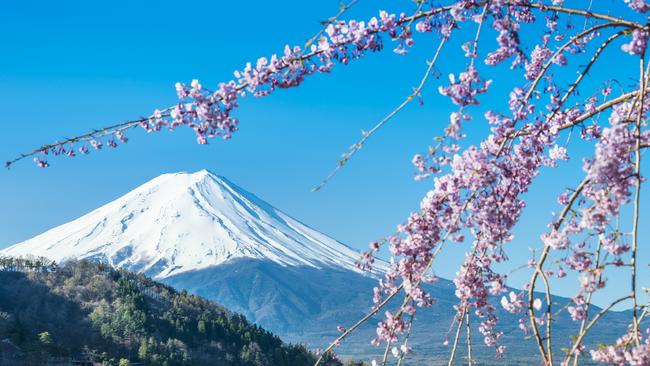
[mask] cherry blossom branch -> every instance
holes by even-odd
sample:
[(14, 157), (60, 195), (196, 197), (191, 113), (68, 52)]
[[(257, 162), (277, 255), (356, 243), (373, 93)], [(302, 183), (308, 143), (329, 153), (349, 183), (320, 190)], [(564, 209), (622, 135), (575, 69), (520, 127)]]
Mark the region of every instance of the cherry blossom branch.
[[(591, 303), (593, 295), (591, 291), (588, 295), (585, 306), (585, 316), (581, 321), (580, 328), (578, 334), (579, 335), (584, 333), (586, 328), (587, 322), (589, 316), (589, 312), (591, 307)], [(572, 350), (574, 352), (567, 352), (563, 364), (567, 365), (570, 358), (573, 353), (574, 359), (573, 366), (577, 366), (580, 353)], [(602, 240), (598, 240), (598, 245), (597, 247), (594, 268), (597, 269), (600, 267), (600, 261), (602, 246)], [(580, 345), (580, 343), (576, 342), (575, 343), (576, 350)], [(598, 281), (600, 281), (603, 275), (599, 275)]]
[[(536, 338), (539, 350), (546, 364), (552, 365), (553, 361), (552, 356), (552, 334), (551, 330), (552, 314), (552, 306), (550, 292), (550, 285), (546, 275), (543, 270), (543, 265), (549, 252), (550, 247), (546, 246), (540, 259), (537, 264), (529, 290), (529, 305), (530, 319), (533, 330), (534, 337)], [(537, 326), (537, 322), (534, 309), (534, 287), (538, 276), (540, 276), (545, 285), (546, 302), (547, 302), (546, 312), (547, 316), (546, 327), (546, 350)], [(619, 32), (606, 40), (597, 50), (586, 67), (584, 72), (580, 74), (577, 79), (571, 86), (558, 105), (547, 119), (547, 122), (551, 120), (555, 114), (562, 106), (577, 87), (601, 53), (611, 42), (623, 33)], [(541, 78), (542, 73), (540, 73), (529, 90), (524, 100), (524, 102), (530, 97), (535, 86)], [(557, 53), (548, 60), (543, 70), (547, 70), (551, 62), (558, 53)], [(557, 225), (560, 225), (570, 206), (567, 206), (566, 210)], [(577, 36), (583, 36), (594, 30), (590, 29)], [(571, 205), (577, 196), (575, 192), (573, 198)], [(518, 111), (522, 112), (523, 104)], [(513, 135), (518, 135), (519, 131)]]
[(578, 349), (584, 338), (589, 332), (596, 323), (608, 312), (615, 306), (620, 303), (627, 300), (631, 299), (632, 297), (631, 295), (627, 295), (616, 300), (611, 303), (606, 307), (601, 310), (589, 323), (586, 327), (576, 338), (571, 349), (568, 353), (570, 355), (575, 353)]
[[(558, 128), (558, 132), (566, 129), (571, 128), (581, 123), (590, 118), (595, 116), (616, 105), (627, 101), (628, 100), (637, 97), (640, 93), (639, 89), (635, 91), (629, 92), (603, 103), (597, 107), (593, 111), (586, 112), (570, 122)], [(644, 92), (650, 91), (647, 87)]]
[[(544, 354), (544, 349), (537, 325), (537, 321), (534, 309), (534, 290), (537, 277), (540, 276), (545, 286), (546, 312), (546, 355), (544, 358), (546, 364), (553, 365), (552, 342), (552, 307), (550, 283), (543, 269), (544, 263), (550, 251), (550, 246), (545, 246), (540, 259), (537, 263), (536, 269), (531, 280), (529, 290), (529, 310), (534, 337), (536, 338), (540, 353)], [(600, 55), (604, 49), (624, 32), (618, 32), (610, 37), (599, 47), (591, 58), (584, 70), (566, 92), (547, 120), (550, 121), (555, 115), (584, 78)], [(562, 213), (559, 220), (555, 226), (555, 230), (558, 230), (571, 207), (573, 203), (588, 181), (586, 178), (575, 192)], [(645, 86), (642, 85), (641, 90), (645, 90)], [(525, 100), (530, 96), (530, 90), (529, 92)], [(549, 62), (553, 59), (552, 57)]]
[[(138, 126), (154, 119), (160, 120), (166, 118), (172, 117), (172, 112), (179, 106), (171, 106), (156, 112), (148, 117), (143, 117), (94, 130), (85, 134), (44, 145), (27, 153), (22, 153), (17, 157), (6, 162), (4, 167), (8, 168), (17, 162), (29, 157), (63, 148), (66, 145), (81, 142), (89, 142), (104, 137), (122, 133), (127, 130)], [(320, 48), (315, 48), (310, 52), (305, 54), (301, 51), (295, 55), (291, 55), (285, 58), (280, 60), (278, 64), (273, 66), (273, 72), (279, 73), (291, 68), (296, 64), (302, 64), (311, 59), (318, 57), (326, 51)], [(212, 96), (213, 101), (208, 101), (204, 104), (208, 109), (216, 103), (220, 103), (227, 99), (233, 98), (238, 93), (243, 95), (247, 88), (251, 87), (251, 83), (245, 80), (239, 83), (232, 82), (228, 84), (230, 96), (223, 93), (215, 93)], [(425, 12), (420, 11), (413, 15), (405, 17), (395, 20), (394, 26), (399, 27), (407, 24), (411, 24), (415, 20), (447, 12), (454, 8), (451, 6), (437, 7)], [(367, 30), (367, 35), (372, 35), (383, 32), (381, 28)], [(263, 96), (268, 95), (268, 92), (262, 92), (259, 96)], [(291, 84), (283, 87), (288, 87), (297, 86), (297, 84)], [(345, 46), (346, 44), (332, 45), (336, 47)], [(45, 163), (40, 166), (47, 166)], [(192, 113), (196, 116), (196, 111)]]
[[(567, 48), (586, 36), (605, 28), (612, 27), (625, 26), (621, 23), (606, 23), (597, 25), (585, 30), (574, 36), (568, 41), (561, 45), (546, 62), (537, 76), (533, 81), (522, 101), (518, 111), (516, 115), (520, 115), (526, 106), (528, 101), (531, 97), (539, 83), (553, 64), (562, 53)], [(577, 81), (572, 86), (572, 90), (576, 87), (582, 79), (582, 76), (586, 74), (591, 66), (595, 61), (603, 50), (613, 39), (599, 48), (588, 65), (585, 72), (581, 73)], [(564, 103), (568, 97), (562, 99), (558, 106), (548, 119), (551, 119), (555, 113)], [(568, 96), (573, 90), (571, 92), (564, 94)]]
[[(535, 79), (532, 83), (523, 99), (520, 101), (520, 105), (515, 115), (515, 119), (522, 113), (543, 75), (548, 71), (554, 59), (560, 55), (563, 50), (573, 43), (591, 33), (603, 28), (610, 26), (615, 26), (618, 24), (609, 23), (593, 27), (578, 34), (565, 43), (548, 59)], [(583, 72), (579, 74), (577, 78), (552, 111), (546, 118), (546, 123), (551, 122), (556, 113), (561, 109), (570, 96), (575, 90), (603, 51), (612, 41), (618, 37), (619, 32), (614, 35), (604, 42), (596, 51), (585, 68)], [(525, 129), (528, 127), (524, 126), (523, 128), (508, 136), (501, 141), (500, 147), (497, 156), (500, 155), (506, 144), (513, 142), (516, 137), (526, 135)], [(603, 108), (593, 110), (594, 113), (588, 116), (584, 115), (580, 117), (586, 119), (601, 112), (606, 109), (611, 107), (617, 103), (609, 105), (605, 103)], [(582, 121), (579, 117), (571, 123), (571, 126)], [(559, 127), (558, 131), (565, 129), (565, 127)]]
[[(113, 135), (120, 135), (125, 131), (152, 120), (170, 118), (177, 106), (172, 106), (159, 111), (152, 115), (94, 130), (85, 134), (44, 145), (27, 153), (22, 153), (17, 157), (6, 162), (5, 167), (9, 167), (15, 163), (26, 158), (51, 151), (56, 154), (63, 152), (70, 154), (70, 150), (64, 151), (66, 145), (82, 142), (92, 142), (103, 137)], [(598, 19), (621, 24), (637, 29), (644, 29), (645, 25), (602, 14), (557, 6), (550, 6), (541, 4), (517, 3), (506, 2), (504, 6), (519, 6), (546, 11), (552, 11), (583, 16), (587, 18)], [(297, 57), (290, 57), (274, 66), (274, 72), (281, 72), (296, 63), (301, 64), (310, 59), (323, 54), (324, 50), (318, 48), (306, 54), (299, 52)], [(449, 12), (455, 7), (451, 5), (438, 7), (409, 16), (401, 18), (395, 22), (398, 27), (418, 19), (429, 17), (438, 14)], [(251, 86), (248, 82), (244, 81), (238, 84), (232, 85), (232, 93), (243, 93), (245, 89)], [(223, 101), (224, 95), (215, 93), (214, 97), (214, 103), (219, 103)], [(484, 6), (487, 2), (468, 3), (464, 6), (473, 7)], [(367, 33), (371, 35), (379, 32), (381, 30), (373, 30)], [(200, 143), (206, 143), (204, 137), (199, 136)], [(213, 102), (208, 102), (204, 106), (211, 108)], [(187, 113), (196, 119), (196, 111), (192, 113)], [(259, 96), (266, 96), (269, 92), (261, 92)], [(229, 136), (230, 131), (226, 131), (224, 136)], [(297, 83), (285, 86), (287, 87), (296, 86)], [(47, 166), (47, 164), (38, 164), (42, 166)], [(228, 125), (228, 129), (234, 128)], [(121, 141), (126, 142), (126, 138)], [(115, 146), (114, 142), (110, 145)]]
[[(100, 129), (96, 129), (90, 132), (71, 138), (66, 138), (60, 141), (55, 142), (51, 144), (47, 144), (26, 153), (20, 153), (16, 158), (9, 160), (5, 163), (5, 167), (8, 168), (17, 162), (26, 158), (34, 156), (38, 154), (43, 153), (68, 144), (73, 144), (79, 142), (88, 141), (109, 135), (113, 135), (118, 131), (124, 131), (128, 129), (133, 128), (147, 121), (153, 117), (150, 116), (124, 122), (105, 127)], [(161, 111), (163, 117), (168, 117), (171, 115), (167, 112), (172, 108), (170, 107)]]
[[(639, 90), (635, 90), (621, 95), (601, 104), (589, 111), (585, 112), (579, 116), (563, 125), (559, 126), (556, 130), (561, 131), (572, 128), (589, 119), (596, 116), (609, 109), (617, 105), (625, 102), (639, 95)], [(513, 139), (517, 137), (529, 135), (531, 133), (524, 127), (509, 135), (508, 138)], [(650, 88), (645, 88), (645, 93), (650, 92)]]
[(349, 335), (353, 332), (373, 316), (378, 313), (380, 309), (384, 307), (397, 293), (403, 289), (403, 285), (398, 286), (398, 290), (390, 294), (379, 304), (373, 307), (374, 308), (353, 325), (345, 330), (343, 333), (332, 342), (330, 344), (324, 351), (322, 351), (314, 365), (315, 366), (319, 366), (324, 359), (325, 355), (327, 355), (335, 347)]
[[(321, 353), (314, 366), (319, 366), (323, 360), (325, 355), (328, 353), (349, 335), (374, 315), (382, 308), (396, 295), (402, 290), (404, 289), (404, 283), (400, 283), (394, 291), (389, 294), (381, 303), (377, 305), (367, 314), (351, 327), (347, 329), (338, 337)], [(436, 249), (432, 254), (426, 266), (422, 272), (422, 274), (426, 273), (431, 267), (436, 258), (442, 250), (446, 241), (450, 234), (448, 231), (444, 237), (440, 239), (438, 247)], [(461, 214), (465, 210), (476, 193), (473, 193), (470, 198), (465, 204), (458, 215), (456, 217), (452, 225), (456, 225), (461, 218)], [(423, 279), (421, 275), (414, 284), (414, 287), (418, 287)], [(396, 314), (396, 316), (400, 316), (404, 310), (402, 305)], [(403, 299), (406, 304), (410, 299), (410, 293)]]
[[(367, 132), (362, 132), (362, 138), (356, 143), (350, 147), (350, 151), (343, 154), (336, 167), (319, 185), (311, 190), (315, 192), (321, 189), (337, 174), (356, 153), (363, 148), (367, 140), (373, 136), (382, 126), (396, 115), (417, 96), (420, 95), (421, 90), (433, 67), (444, 44), (447, 40), (449, 36), (445, 36), (441, 42), (435, 54), (433, 61), (429, 62), (429, 66), (418, 87), (399, 105), (371, 129)], [(535, 90), (537, 85), (545, 74), (550, 68), (556, 58), (567, 48), (586, 36), (599, 30), (611, 27), (630, 26), (622, 22), (615, 22), (596, 25), (576, 35), (557, 49), (553, 55), (549, 58), (536, 78), (532, 83), (523, 101), (517, 114), (521, 113), (523, 109)], [(473, 67), (478, 46), (479, 38), (489, 2), (486, 2), (483, 8), (478, 25), (476, 35), (473, 42), (473, 54), (470, 67)], [(609, 40), (598, 51), (588, 66), (585, 72), (586, 73), (602, 50), (616, 38), (625, 33), (619, 32), (617, 36)], [(572, 88), (576, 88), (584, 75), (583, 73), (577, 82), (573, 83)]]
[[(582, 72), (578, 74), (577, 78), (570, 86), (553, 110), (546, 118), (547, 123), (551, 121), (561, 109), (582, 81), (601, 54), (615, 39), (624, 34), (623, 30), (622, 32), (618, 32), (608, 38), (594, 53)], [(541, 79), (541, 77), (546, 71), (551, 62), (559, 53), (556, 52), (547, 62), (542, 72), (534, 82), (532, 87), (529, 90), (519, 109), (518, 114), (522, 112), (523, 108), (527, 102), (531, 95), (537, 82)], [(580, 33), (574, 38), (583, 37), (590, 33), (599, 29), (597, 26)], [(573, 121), (572, 125), (580, 122), (585, 119), (589, 118), (584, 115)], [(598, 111), (598, 114), (607, 108), (596, 108), (593, 112)], [(573, 42), (571, 40), (563, 45), (563, 47), (567, 46)], [(522, 136), (519, 131), (512, 135), (515, 136)], [(568, 127), (561, 126), (557, 129), (560, 131)], [(614, 24), (604, 24), (603, 26), (614, 26)], [(606, 104), (608, 108), (616, 104), (607, 105)]]
[(561, 107), (568, 99), (574, 92), (580, 83), (589, 72), (591, 68), (604, 50), (615, 40), (619, 37), (625, 34), (625, 31), (620, 31), (610, 36), (595, 52), (592, 56), (585, 68), (578, 76), (576, 80), (572, 83), (568, 91), (565, 93), (558, 106), (552, 113), (551, 118), (558, 112)]

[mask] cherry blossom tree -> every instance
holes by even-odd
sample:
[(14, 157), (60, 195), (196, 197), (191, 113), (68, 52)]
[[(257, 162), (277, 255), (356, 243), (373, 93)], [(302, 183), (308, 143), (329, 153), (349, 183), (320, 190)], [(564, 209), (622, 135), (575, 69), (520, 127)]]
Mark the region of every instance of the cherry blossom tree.
[[(383, 357), (372, 364), (401, 363), (411, 352), (408, 341), (415, 314), (436, 302), (425, 285), (437, 280), (432, 271), (448, 243), (468, 242), (469, 249), (454, 281), (457, 301), (449, 363), (454, 362), (463, 329), (467, 329), (468, 364), (473, 364), (470, 321), (477, 322), (482, 342), (494, 348), (497, 358), (508, 352), (502, 343), (497, 307), (518, 315), (521, 331), (533, 336), (542, 365), (575, 364), (584, 359), (618, 365), (650, 365), (650, 329), (642, 327), (650, 307), (642, 302), (638, 271), (640, 193), (644, 180), (641, 173), (642, 152), (650, 144), (650, 133), (647, 127), (649, 66), (645, 58), (650, 28), (644, 15), (650, 8), (645, 0), (621, 0), (626, 17), (592, 11), (587, 1), (581, 9), (563, 5), (564, 0), (479, 0), (419, 1), (402, 4), (406, 12), (395, 14), (380, 10), (378, 15), (364, 20), (344, 20), (346, 12), (356, 1), (341, 6), (340, 12), (327, 20), (323, 29), (302, 46), (285, 46), (282, 53), (260, 58), (233, 73), (234, 79), (209, 88), (196, 81), (175, 84), (179, 103), (153, 112), (150, 116), (113, 125), (40, 147), (5, 163), (7, 168), (29, 157), (40, 167), (48, 167), (51, 156), (74, 156), (128, 142), (126, 133), (139, 127), (149, 132), (187, 127), (195, 131), (198, 144), (206, 144), (212, 138), (230, 139), (240, 123), (234, 115), (241, 97), (266, 97), (280, 89), (298, 87), (313, 74), (333, 72), (335, 68), (387, 48), (406, 56), (417, 38), (435, 42), (434, 51), (419, 83), (408, 97), (359, 139), (315, 190), (322, 189), (377, 131), (414, 100), (419, 100), (441, 54), (460, 52), (467, 62), (438, 85), (438, 92), (451, 100), (450, 119), (433, 146), (413, 158), (417, 179), (432, 181), (432, 188), (421, 201), (419, 211), (412, 213), (390, 238), (372, 243), (359, 261), (359, 267), (370, 268), (379, 249), (386, 245), (391, 255), (390, 268), (374, 290), (374, 307), (366, 316), (347, 328), (339, 327), (341, 333), (321, 355), (330, 355), (345, 338), (376, 314), (385, 313), (372, 343), (384, 348)], [(556, 198), (560, 209), (539, 240), (538, 254), (524, 265), (534, 273), (523, 290), (511, 290), (506, 283), (509, 276), (496, 268), (508, 260), (506, 249), (525, 206), (523, 198), (544, 167), (554, 167), (569, 158), (570, 146), (593, 146), (592, 155), (583, 162), (584, 178)], [(628, 330), (613, 344), (589, 348), (583, 341), (604, 314), (621, 303), (632, 308)], [(625, 54), (639, 74), (634, 85), (625, 86), (615, 82), (616, 75), (594, 75), (601, 86), (588, 88), (583, 82), (604, 51), (611, 49)], [(475, 108), (490, 90), (493, 67), (506, 63), (513, 78), (519, 77), (519, 85), (510, 91), (508, 106), (493, 105), (480, 117)], [(629, 293), (594, 313), (591, 297), (608, 285), (605, 274), (615, 266), (629, 270)], [(571, 303), (561, 308), (551, 300), (551, 278), (578, 281)], [(488, 122), (490, 132), (480, 143), (462, 148), (465, 126), (472, 120)], [(553, 320), (564, 311), (576, 322), (577, 333), (569, 340), (553, 338)], [(461, 30), (472, 30), (459, 51), (446, 47), (450, 38), (463, 36)], [(624, 207), (631, 206), (631, 220), (621, 221)], [(387, 312), (387, 303), (396, 301), (400, 306)], [(495, 40), (485, 41), (487, 32), (497, 35)], [(534, 42), (523, 44), (524, 34)], [(561, 350), (559, 343), (572, 345)]]

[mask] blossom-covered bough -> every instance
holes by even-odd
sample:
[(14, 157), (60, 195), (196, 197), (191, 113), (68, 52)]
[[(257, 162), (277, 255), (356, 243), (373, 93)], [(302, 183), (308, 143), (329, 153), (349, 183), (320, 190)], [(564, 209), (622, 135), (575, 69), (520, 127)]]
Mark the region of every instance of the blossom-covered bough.
[[(139, 126), (150, 132), (186, 126), (194, 130), (200, 145), (215, 137), (230, 138), (239, 124), (233, 113), (241, 96), (265, 97), (281, 88), (297, 87), (312, 74), (330, 72), (334, 67), (383, 49), (389, 39), (395, 53), (407, 54), (414, 42), (414, 32), (430, 33), (437, 45), (420, 82), (410, 95), (346, 152), (334, 171), (316, 189), (321, 189), (373, 134), (414, 99), (419, 99), (441, 53), (454, 51), (445, 48), (461, 27), (475, 30), (460, 50), (467, 59), (464, 69), (454, 71), (438, 90), (456, 106), (450, 113), (449, 123), (426, 154), (413, 157), (418, 179), (433, 179), (433, 188), (421, 202), (420, 211), (413, 213), (391, 238), (373, 243), (358, 263), (364, 268), (374, 265), (373, 255), (385, 244), (392, 255), (390, 269), (374, 290), (374, 308), (362, 319), (347, 328), (340, 327), (341, 334), (323, 353), (318, 365), (350, 334), (379, 311), (386, 312), (373, 343), (384, 347), (383, 358), (372, 362), (401, 364), (411, 351), (408, 344), (415, 312), (436, 302), (426, 290), (426, 284), (436, 281), (432, 271), (447, 242), (471, 242), (471, 247), (454, 280), (458, 300), (449, 363), (453, 363), (465, 328), (468, 362), (472, 364), (472, 322), (478, 322), (483, 343), (494, 348), (498, 357), (504, 354), (496, 306), (520, 316), (519, 328), (534, 338), (542, 365), (575, 364), (584, 359), (613, 364), (650, 365), (650, 336), (646, 321), (649, 305), (641, 302), (638, 267), (642, 151), (650, 144), (650, 134), (646, 128), (650, 72), (645, 57), (650, 28), (644, 17), (650, 6), (645, 0), (620, 0), (627, 18), (591, 11), (586, 1), (583, 8), (573, 8), (558, 0), (460, 0), (441, 5), (436, 1), (420, 1), (402, 4), (413, 13), (390, 14), (384, 11), (367, 21), (341, 20), (351, 3), (326, 22), (326, 27), (304, 46), (286, 46), (282, 54), (261, 58), (234, 73), (234, 79), (209, 90), (194, 79), (189, 85), (178, 83), (175, 88), (181, 101), (148, 117), (121, 123), (41, 147), (7, 162), (7, 167), (27, 157), (47, 168), (49, 156), (81, 154), (127, 142), (126, 132)], [(512, 231), (526, 205), (522, 199), (543, 167), (553, 167), (568, 157), (568, 142), (594, 147), (592, 156), (584, 162), (584, 178), (557, 198), (562, 208), (542, 236), (538, 256), (527, 263), (534, 273), (523, 291), (511, 291), (506, 285), (508, 274), (499, 272), (496, 265), (508, 260), (504, 246), (513, 239)], [(484, 116), (492, 131), (481, 143), (461, 149), (464, 122), (477, 118), (471, 113), (483, 95), (490, 92), (489, 67), (508, 62), (513, 75), (522, 75), (521, 83), (510, 92), (509, 105), (500, 113), (495, 105)], [(582, 82), (606, 49), (629, 54), (630, 64), (639, 69), (637, 82), (628, 88), (614, 82), (615, 74), (598, 80), (600, 87), (587, 89)], [(632, 307), (629, 329), (613, 344), (589, 348), (582, 342), (604, 314), (620, 303)], [(607, 285), (604, 273), (614, 267), (630, 268), (630, 292), (594, 314), (591, 305), (593, 294)], [(578, 289), (570, 304), (559, 306), (551, 298), (551, 278), (578, 278)], [(569, 339), (553, 338), (553, 323), (559, 311), (566, 311), (576, 323), (577, 334)], [(487, 26), (496, 31), (496, 47), (480, 50)], [(629, 230), (623, 229), (621, 210), (631, 204), (632, 218)], [(522, 31), (528, 26), (537, 43), (522, 44)], [(397, 299), (398, 309), (386, 310)]]

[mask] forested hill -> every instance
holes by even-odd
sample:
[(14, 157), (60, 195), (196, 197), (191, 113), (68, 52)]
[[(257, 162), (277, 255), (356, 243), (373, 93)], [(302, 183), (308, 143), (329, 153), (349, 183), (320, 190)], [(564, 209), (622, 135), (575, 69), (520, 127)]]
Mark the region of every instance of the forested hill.
[[(314, 355), (301, 346), (284, 344), (277, 336), (249, 322), (245, 318), (209, 301), (155, 282), (144, 276), (121, 270), (115, 270), (104, 264), (88, 262), (69, 262), (63, 266), (56, 266), (42, 259), (20, 260), (0, 257), (0, 364), (23, 365), (38, 365), (60, 361), (84, 360), (103, 365), (126, 365), (133, 364), (156, 365), (312, 365), (315, 359)], [(330, 361), (328, 365), (340, 365), (335, 361)]]

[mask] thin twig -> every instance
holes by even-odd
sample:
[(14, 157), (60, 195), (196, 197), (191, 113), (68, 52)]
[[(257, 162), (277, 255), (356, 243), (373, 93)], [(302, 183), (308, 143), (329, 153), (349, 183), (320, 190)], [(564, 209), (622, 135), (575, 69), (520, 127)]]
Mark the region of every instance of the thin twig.
[(615, 23), (620, 23), (633, 28), (644, 28), (646, 25), (639, 23), (620, 18), (618, 18), (603, 14), (589, 11), (571, 8), (560, 6), (552, 6), (539, 3), (527, 3), (521, 5), (523, 6), (538, 9), (542, 11), (555, 11), (564, 13), (569, 14), (578, 15), (582, 16), (586, 18), (591, 18), (603, 20)]
[(306, 42), (304, 48), (303, 46), (303, 51), (308, 49), (325, 31), (327, 26), (336, 22), (339, 18), (360, 0), (352, 0), (347, 4), (341, 3), (340, 10), (335, 16), (329, 18), (325, 21), (321, 22), (323, 26), (317, 34), (316, 34)]
[[(620, 23), (606, 23), (604, 24), (597, 25), (581, 32), (559, 47), (549, 59), (547, 60), (542, 69), (532, 83), (524, 97), (521, 101), (517, 114), (518, 115), (523, 111), (537, 86), (551, 66), (556, 58), (567, 48), (582, 38), (592, 33), (604, 28), (611, 27), (624, 26)], [(581, 80), (580, 76), (577, 81), (571, 86), (575, 89)], [(564, 97), (559, 104), (556, 110), (560, 108), (566, 100)], [(589, 63), (585, 72), (587, 72), (595, 60), (592, 57), (592, 62)], [(605, 47), (601, 47), (596, 53), (600, 54)], [(551, 119), (554, 115), (556, 111), (554, 111), (548, 119)], [(608, 45), (610, 41), (604, 45)], [(568, 96), (570, 92), (566, 94)]]
[(448, 361), (448, 366), (452, 365), (455, 358), (456, 353), (460, 336), (461, 330), (463, 326), (465, 319), (466, 308), (463, 308), (462, 312), (459, 314), (457, 314), (458, 321), (458, 325), (457, 330), (455, 336), (453, 345), (449, 360)]
[(404, 348), (404, 349), (400, 355), (399, 359), (398, 360), (397, 366), (401, 366), (403, 361), (405, 358), (407, 354), (408, 350), (408, 343), (412, 330), (412, 326), (415, 316), (415, 314), (411, 314), (409, 322), (407, 334), (406, 333), (404, 344), (403, 342)]
[(468, 366), (473, 366), (472, 349), (471, 327), (470, 318), (470, 313), (466, 311), (466, 323), (467, 349), (468, 353), (467, 358), (468, 362)]
[[(528, 291), (529, 303), (529, 315), (533, 334), (536, 340), (539, 351), (544, 361), (544, 365), (553, 365), (551, 345), (550, 339), (551, 333), (547, 334), (547, 345), (548, 349), (545, 349), (537, 324), (534, 306), (534, 292), (537, 279), (540, 275), (544, 278), (547, 292), (547, 320), (550, 324), (552, 317), (550, 314), (551, 309), (550, 292), (547, 280), (543, 271), (543, 265), (547, 258), (550, 251), (550, 246), (546, 245), (538, 262), (532, 277), (529, 283)], [(574, 191), (564, 208), (554, 226), (554, 230), (558, 230), (567, 216), (572, 206), (589, 181), (586, 177)], [(549, 325), (547, 325), (547, 332), (550, 331)]]
[(633, 329), (635, 342), (638, 347), (640, 343), (638, 331), (639, 326), (637, 310), (637, 291), (636, 287), (637, 267), (638, 232), (640, 204), (641, 182), (641, 122), (644, 110), (644, 102), (646, 82), (644, 62), (645, 51), (640, 58), (640, 81), (639, 100), (640, 100), (638, 113), (636, 121), (635, 162), (636, 188), (634, 203), (633, 232), (632, 233), (632, 254), (631, 263), (632, 267), (631, 276), (631, 281), (633, 305)]
[(386, 343), (386, 345), (385, 350), (383, 354), (381, 366), (385, 366), (387, 361), (388, 355), (389, 350), (392, 343), (391, 339), (389, 339)]
[(575, 81), (571, 85), (568, 91), (564, 95), (560, 101), (558, 105), (553, 111), (549, 119), (553, 118), (576, 89), (585, 76), (588, 74), (591, 68), (595, 63), (600, 56), (603, 51), (615, 40), (619, 37), (625, 34), (625, 31), (621, 31), (614, 34), (607, 39), (595, 52), (592, 56), (590, 60), (584, 70), (580, 73)]
[(338, 337), (321, 353), (314, 366), (318, 366), (323, 360), (326, 354), (328, 354), (330, 351), (350, 334), (373, 316), (382, 308), (398, 293), (402, 290), (403, 286), (401, 283), (396, 290), (390, 294), (379, 304), (373, 307), (374, 308), (352, 326), (348, 328)]
[(618, 299), (613, 302), (608, 306), (600, 311), (589, 323), (583, 332), (579, 334), (575, 340), (571, 350), (570, 349), (569, 354), (576, 352), (581, 343), (583, 339), (591, 329), (597, 322), (603, 316), (617, 304), (629, 299), (633, 296), (628, 295)]
[(382, 119), (370, 130), (362, 133), (362, 138), (350, 148), (350, 151), (344, 154), (342, 158), (332, 172), (327, 177), (322, 180), (320, 184), (312, 189), (313, 192), (318, 191), (324, 187), (342, 168), (358, 151), (362, 149), (367, 140), (371, 137), (386, 123), (396, 115), (413, 100), (420, 95), (422, 89), (430, 75), (437, 60), (442, 48), (448, 39), (448, 36), (444, 36), (439, 45), (432, 60), (427, 62), (428, 66), (425, 73), (421, 79), (419, 85), (415, 88), (411, 94), (407, 96), (405, 100)]

